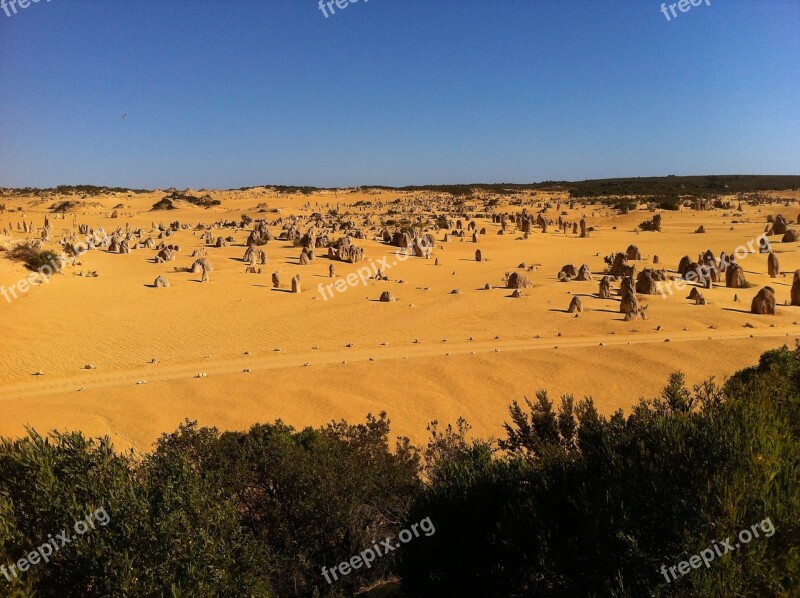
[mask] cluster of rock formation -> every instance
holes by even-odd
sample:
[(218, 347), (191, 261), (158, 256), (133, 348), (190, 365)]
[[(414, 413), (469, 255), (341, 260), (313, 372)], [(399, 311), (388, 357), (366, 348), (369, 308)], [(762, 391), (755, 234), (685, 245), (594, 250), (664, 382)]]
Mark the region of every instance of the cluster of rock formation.
[(364, 260), (365, 256), (363, 249), (354, 245), (349, 236), (345, 236), (328, 246), (328, 255), (329, 259), (350, 263), (356, 263)]

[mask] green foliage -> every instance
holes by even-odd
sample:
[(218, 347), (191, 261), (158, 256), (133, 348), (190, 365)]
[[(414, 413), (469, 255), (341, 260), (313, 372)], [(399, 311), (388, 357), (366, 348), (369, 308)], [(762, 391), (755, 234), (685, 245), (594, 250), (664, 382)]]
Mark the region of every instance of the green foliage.
[(316, 191), (327, 190), (335, 190), (332, 188), (321, 188), (306, 186), (292, 186), (274, 185), (269, 187), (270, 189), (277, 192), (291, 194), (295, 194), (310, 195)]
[(228, 500), (212, 492), (191, 465), (191, 454), (160, 449), (141, 464), (131, 456), (116, 454), (108, 439), (88, 440), (79, 434), (56, 434), (46, 439), (31, 431), (28, 437), (15, 442), (4, 441), (0, 449), (0, 565), (15, 562), (65, 529), (71, 532), (75, 522), (102, 507), (108, 515), (107, 524), (88, 531), (53, 554), (49, 563), (38, 563), (20, 575), (13, 587), (38, 596), (101, 596), (122, 595), (139, 596), (170, 595), (174, 588), (189, 595), (239, 596), (237, 587), (259, 596), (268, 596), (253, 573), (257, 545), (248, 538)]
[(204, 473), (205, 456), (203, 452), (211, 447), (216, 438), (216, 430), (197, 430), (192, 423), (180, 426), (179, 431), (160, 440), (154, 454), (146, 458), (142, 464), (140, 480), (149, 502), (150, 517), (158, 524), (149, 529), (148, 548), (152, 563), (145, 574), (163, 596), (175, 588), (189, 596), (230, 596), (249, 595), (268, 596), (267, 583), (260, 581), (266, 549), (255, 541), (240, 520), (238, 503), (219, 488)]
[[(0, 441), (0, 564), (9, 565), (102, 506), (110, 519), (23, 573), (12, 586), (0, 575), (0, 594), (12, 596), (330, 596), (349, 596), (379, 581), (399, 576), (408, 596), (791, 596), (800, 590), (800, 352), (782, 349), (763, 354), (758, 365), (741, 371), (720, 387), (710, 380), (689, 390), (681, 373), (672, 374), (659, 397), (642, 401), (627, 414), (600, 415), (591, 400), (563, 396), (556, 407), (545, 391), (510, 407), (510, 419), (499, 442), (470, 439), (467, 421), (429, 426), (430, 440), (421, 452), (404, 439), (389, 447), (389, 422), (384, 413), (355, 426), (337, 421), (321, 428), (296, 430), (279, 421), (242, 432), (223, 433), (188, 422), (158, 441), (153, 452), (141, 458), (115, 452), (107, 439), (88, 440), (78, 433), (41, 436), (32, 430), (24, 439)], [(428, 517), (436, 529), (329, 586), (320, 572)], [(668, 584), (660, 571), (769, 518), (776, 530)]]
[[(592, 198), (612, 196), (660, 196), (677, 198), (679, 196), (702, 197), (722, 193), (726, 194), (756, 192), (766, 189), (781, 190), (796, 189), (800, 184), (800, 176), (792, 175), (711, 175), (707, 176), (679, 176), (603, 179), (568, 182), (564, 181), (548, 181), (526, 184), (508, 184), (430, 185), (403, 187), (398, 190), (411, 192), (426, 191), (451, 194), (455, 197), (468, 197), (477, 192), (484, 192), (499, 195), (505, 195), (529, 191), (568, 191), (572, 198)], [(392, 190), (396, 188), (382, 187), (374, 187), (378, 189)]]
[(412, 496), (420, 490), (418, 452), (402, 438), (392, 452), (388, 444), (389, 422), (383, 413), (378, 418), (368, 417), (365, 424), (332, 423), (323, 428), (297, 431), (281, 423), (254, 426), (248, 433), (220, 433), (188, 422), (159, 440), (153, 453), (140, 460), (115, 453), (108, 440), (88, 440), (79, 434), (54, 434), (46, 439), (31, 431), (26, 439), (0, 444), (0, 564), (11, 564), (100, 506), (107, 510), (110, 521), (56, 552), (49, 564), (40, 563), (20, 575), (13, 587), (25, 595), (54, 596), (199, 596), (348, 595), (363, 585), (389, 576), (394, 570), (393, 557), (382, 559), (362, 574), (342, 578), (330, 587), (321, 574), (322, 565), (335, 566), (382, 538), (398, 534)]
[[(614, 195), (625, 196), (652, 196), (665, 198), (682, 196), (701, 197), (722, 193), (729, 194), (755, 192), (767, 189), (785, 190), (795, 188), (800, 181), (799, 176), (761, 175), (726, 175), (722, 176), (711, 175), (707, 176), (681, 176), (647, 177), (591, 180), (568, 183), (564, 183), (573, 198), (590, 198)], [(678, 209), (666, 207), (662, 209)]]
[[(328, 593), (329, 586), (321, 574), (321, 568), (335, 566), (382, 538), (396, 534), (413, 495), (419, 487), (417, 453), (406, 440), (401, 440), (393, 455), (388, 444), (389, 422), (383, 413), (378, 418), (368, 417), (366, 424), (351, 426), (343, 422), (333, 423), (319, 430), (307, 429), (298, 432), (282, 423), (254, 426), (247, 434), (229, 433), (221, 437), (206, 469), (225, 493), (235, 497), (243, 513), (243, 522), (258, 540), (270, 548), (270, 576), (279, 595)], [(392, 570), (393, 560), (389, 557), (376, 562), (372, 569), (340, 579), (333, 590), (351, 592), (369, 581), (380, 579)]]
[(28, 187), (7, 189), (11, 194), (22, 195), (30, 195), (39, 196), (51, 194), (83, 194), (91, 196), (114, 193), (133, 193), (138, 194), (149, 193), (150, 191), (143, 189), (132, 189), (117, 187), (112, 187), (88, 185), (60, 185), (54, 188), (36, 188)]
[(665, 210), (670, 210), (675, 211), (679, 210), (683, 203), (683, 200), (677, 197), (671, 197), (667, 196), (663, 197), (652, 198), (658, 208)]
[(35, 244), (25, 243), (17, 246), (7, 253), (10, 259), (24, 263), (29, 270), (35, 271), (45, 266), (55, 270), (61, 267), (62, 262), (60, 257), (54, 252), (50, 250), (39, 250)]
[(632, 211), (636, 209), (638, 205), (637, 201), (633, 199), (627, 198), (616, 198), (612, 201), (614, 209), (622, 211), (626, 209)]
[(699, 399), (692, 397), (691, 393), (685, 386), (685, 377), (683, 373), (679, 372), (675, 372), (670, 375), (668, 383), (662, 391), (661, 402), (656, 402), (655, 405), (661, 407), (662, 411), (677, 413), (690, 413), (696, 405)]
[[(16, 587), (45, 596), (103, 595), (131, 584), (131, 566), (134, 555), (121, 551), (114, 567), (106, 559), (114, 545), (127, 547), (130, 539), (135, 541), (142, 524), (143, 503), (130, 474), (131, 456), (116, 455), (107, 439), (87, 440), (80, 434), (54, 434), (47, 439), (31, 431), (28, 437), (14, 442), (3, 440), (0, 450), (0, 565), (15, 562), (63, 530), (72, 531), (73, 522), (103, 506), (110, 517), (109, 525), (92, 530), (53, 554), (48, 564), (40, 563), (24, 573), (19, 573), (20, 581)], [(0, 577), (0, 581), (6, 588), (7, 581)]]
[[(794, 595), (799, 589), (800, 558), (800, 353), (784, 349), (763, 355), (760, 365), (739, 373), (721, 389), (711, 381), (688, 390), (680, 373), (672, 375), (660, 398), (641, 402), (626, 419), (620, 412), (608, 418), (601, 416), (588, 399), (575, 405), (571, 397), (564, 397), (557, 413), (543, 390), (524, 408), (514, 402), (498, 454), (485, 444), (471, 445), (452, 432), (447, 443), (434, 434), (432, 442), (450, 449), (437, 451), (434, 474), (409, 511), (409, 522), (426, 515), (436, 523), (436, 535), (405, 547), (399, 573), (410, 596), (466, 595), (499, 596), (719, 596)], [(755, 539), (739, 550), (668, 584), (661, 572), (662, 565), (669, 567), (769, 517), (777, 530), (774, 537)]]

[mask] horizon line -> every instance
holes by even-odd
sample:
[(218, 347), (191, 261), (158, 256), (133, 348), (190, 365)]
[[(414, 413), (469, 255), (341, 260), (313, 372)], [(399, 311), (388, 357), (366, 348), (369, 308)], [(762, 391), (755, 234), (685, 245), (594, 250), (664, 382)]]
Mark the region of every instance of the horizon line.
[[(649, 176), (615, 177), (573, 180), (546, 180), (530, 182), (514, 182), (502, 181), (498, 182), (442, 183), (429, 183), (405, 185), (365, 184), (342, 186), (321, 186), (301, 184), (268, 183), (225, 188), (201, 186), (186, 186), (182, 190), (241, 191), (262, 187), (302, 189), (321, 191), (361, 189), (381, 189), (402, 191), (409, 190), (423, 190), (436, 187), (488, 187), (501, 186), (530, 187), (546, 185), (563, 185), (612, 181), (727, 178), (800, 178), (800, 174), (767, 174), (750, 173), (746, 174), (661, 175)], [(156, 186), (151, 188), (133, 187), (105, 184), (91, 184), (87, 183), (73, 184), (64, 184), (47, 187), (26, 186), (22, 187), (7, 187), (0, 185), (0, 191), (22, 191), (26, 190), (49, 191), (61, 188), (87, 188), (132, 191), (145, 192), (161, 191), (170, 189), (181, 190), (181, 188), (172, 186)]]

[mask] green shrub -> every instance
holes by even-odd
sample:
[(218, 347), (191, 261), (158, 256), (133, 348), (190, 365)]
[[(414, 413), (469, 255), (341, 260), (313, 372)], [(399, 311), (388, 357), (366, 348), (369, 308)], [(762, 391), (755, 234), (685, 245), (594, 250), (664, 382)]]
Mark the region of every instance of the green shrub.
[(636, 209), (638, 204), (635, 200), (629, 199), (622, 199), (617, 201), (613, 204), (614, 209), (622, 211), (626, 209), (632, 211)]
[(683, 203), (681, 199), (677, 197), (665, 197), (656, 199), (656, 204), (658, 208), (665, 210), (669, 210), (674, 211), (679, 210)]
[[(672, 375), (660, 398), (641, 402), (627, 418), (618, 413), (608, 418), (599, 415), (590, 399), (577, 404), (565, 396), (557, 412), (543, 391), (536, 401), (512, 405), (505, 438), (499, 442), (500, 454), (487, 445), (450, 442), (446, 458), (436, 460), (436, 473), (409, 511), (409, 522), (424, 514), (434, 521), (438, 532), (429, 539), (406, 545), (399, 573), (410, 595), (545, 596), (795, 595), (800, 581), (800, 352), (785, 349), (765, 354), (759, 366), (740, 373), (721, 389), (710, 381), (689, 391), (680, 375)], [(661, 571), (768, 517), (778, 530), (773, 537), (758, 540), (668, 584)]]
[(55, 269), (61, 269), (62, 261), (59, 255), (50, 250), (39, 250), (37, 246), (29, 243), (25, 243), (17, 246), (7, 253), (12, 260), (23, 262), (29, 270), (36, 271), (45, 266)]
[(20, 572), (13, 586), (6, 586), (7, 580), (0, 577), (4, 595), (7, 587), (19, 588), (29, 595), (51, 597), (76, 596), (154, 596), (181, 595), (214, 596), (267, 595), (263, 582), (255, 576), (260, 549), (241, 525), (231, 500), (219, 494), (199, 475), (189, 451), (171, 451), (163, 447), (142, 463), (130, 456), (116, 453), (107, 439), (87, 440), (80, 434), (53, 434), (46, 439), (31, 431), (28, 437), (15, 441), (2, 441), (0, 455), (0, 565), (16, 561), (101, 506), (108, 515), (107, 525), (94, 528), (54, 553), (48, 563), (38, 563), (25, 572)]
[(247, 433), (226, 433), (221, 436), (208, 460), (205, 469), (226, 495), (234, 497), (243, 516), (243, 523), (270, 552), (269, 577), (279, 595), (349, 593), (370, 582), (384, 578), (394, 571), (394, 560), (390, 556), (375, 562), (372, 568), (341, 579), (330, 587), (321, 573), (322, 566), (335, 566), (373, 544), (375, 540), (396, 534), (412, 499), (419, 487), (417, 453), (406, 441), (402, 439), (392, 453), (388, 444), (389, 422), (382, 413), (379, 418), (368, 417), (366, 424), (352, 426), (343, 422), (330, 424), (318, 430), (308, 429), (297, 431), (282, 423), (255, 426)]

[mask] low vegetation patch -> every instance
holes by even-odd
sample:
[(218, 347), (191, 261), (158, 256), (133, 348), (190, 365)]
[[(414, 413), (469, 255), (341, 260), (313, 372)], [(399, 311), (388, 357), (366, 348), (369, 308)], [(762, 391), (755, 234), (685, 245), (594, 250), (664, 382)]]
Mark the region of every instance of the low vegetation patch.
[(181, 200), (190, 203), (199, 207), (209, 208), (209, 207), (221, 205), (221, 201), (213, 199), (210, 195), (204, 195), (201, 197), (194, 196), (190, 194), (178, 191), (173, 191), (172, 193), (164, 197), (154, 208), (166, 200), (170, 203), (175, 200)]
[(37, 243), (23, 243), (16, 246), (7, 251), (7, 256), (12, 260), (23, 263), (29, 270), (35, 271), (43, 266), (48, 265), (51, 267), (59, 262), (59, 255), (50, 250), (42, 250)]

